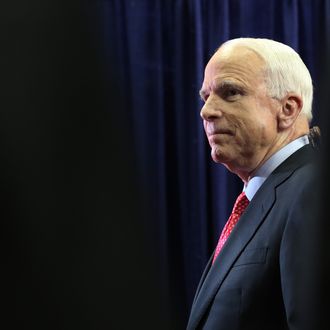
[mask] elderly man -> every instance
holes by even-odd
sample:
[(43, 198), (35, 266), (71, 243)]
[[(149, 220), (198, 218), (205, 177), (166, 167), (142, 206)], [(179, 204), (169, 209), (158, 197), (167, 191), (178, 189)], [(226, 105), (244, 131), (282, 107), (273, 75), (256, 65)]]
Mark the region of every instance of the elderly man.
[(306, 213), (312, 179), (314, 151), (308, 140), (309, 124), (312, 118), (311, 110), (313, 91), (311, 78), (308, 70), (297, 53), (291, 48), (281, 43), (266, 39), (241, 38), (228, 41), (220, 47), (207, 64), (200, 94), (205, 103), (201, 111), (204, 127), (211, 149), (211, 154), (214, 161), (222, 164), (242, 179), (244, 187), (220, 236), (218, 244), (203, 274), (194, 299), (187, 329), (222, 329), (226, 330), (245, 329), (261, 330), (298, 328), (303, 320), (299, 302), (303, 256), (297, 249), (300, 243), (299, 229)]

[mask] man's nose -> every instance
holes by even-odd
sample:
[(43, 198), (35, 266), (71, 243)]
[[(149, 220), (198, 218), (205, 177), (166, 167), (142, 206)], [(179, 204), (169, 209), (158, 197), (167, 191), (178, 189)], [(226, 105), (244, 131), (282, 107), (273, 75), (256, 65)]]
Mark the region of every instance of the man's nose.
[(201, 116), (203, 120), (207, 121), (211, 121), (221, 116), (221, 111), (214, 106), (214, 102), (208, 99), (205, 103), (200, 112), (200, 116)]

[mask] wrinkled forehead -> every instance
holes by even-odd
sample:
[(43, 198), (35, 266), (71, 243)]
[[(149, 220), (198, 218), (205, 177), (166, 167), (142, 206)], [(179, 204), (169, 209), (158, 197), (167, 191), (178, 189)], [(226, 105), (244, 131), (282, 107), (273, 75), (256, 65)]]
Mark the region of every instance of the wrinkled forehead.
[(257, 53), (253, 50), (243, 45), (237, 45), (225, 44), (219, 48), (209, 61), (205, 69), (205, 79), (210, 79), (215, 76), (228, 76), (232, 75), (239, 78), (241, 76), (243, 80), (248, 80), (251, 78), (264, 77), (265, 73), (266, 64), (263, 58)]

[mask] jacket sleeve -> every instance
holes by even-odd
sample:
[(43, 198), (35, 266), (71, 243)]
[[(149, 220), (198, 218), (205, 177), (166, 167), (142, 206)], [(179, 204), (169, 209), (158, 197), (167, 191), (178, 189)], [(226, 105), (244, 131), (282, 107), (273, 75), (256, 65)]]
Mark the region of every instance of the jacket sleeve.
[(319, 190), (316, 185), (316, 181), (306, 175), (301, 178), (300, 185), (298, 184), (294, 196), (289, 196), (287, 219), (282, 238), (279, 257), (282, 293), (288, 325), (290, 330), (305, 330), (320, 329), (317, 323), (318, 303), (317, 284), (320, 277), (318, 263), (316, 244), (318, 239), (317, 234), (320, 216), (318, 210)]

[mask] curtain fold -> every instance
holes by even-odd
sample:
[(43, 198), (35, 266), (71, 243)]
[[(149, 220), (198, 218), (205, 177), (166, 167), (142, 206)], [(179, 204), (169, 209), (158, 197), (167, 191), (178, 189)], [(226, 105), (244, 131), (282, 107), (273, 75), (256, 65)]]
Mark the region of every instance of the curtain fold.
[[(173, 329), (184, 327), (196, 287), (202, 271), (216, 244), (218, 236), (230, 212), (234, 199), (243, 187), (240, 180), (220, 165), (212, 163), (209, 147), (204, 134), (199, 112), (202, 105), (198, 92), (201, 86), (205, 64), (221, 43), (230, 38), (243, 37), (260, 37), (271, 38), (288, 44), (298, 51), (310, 70), (315, 85), (314, 122), (318, 124), (319, 112), (317, 104), (320, 70), (318, 61), (322, 56), (324, 39), (329, 38), (329, 1), (264, 0), (204, 0), (148, 1), (98, 0), (98, 7), (102, 15), (102, 22), (105, 33), (104, 43), (116, 50), (120, 62), (121, 86), (127, 99), (127, 110), (134, 136), (132, 147), (137, 161), (131, 166), (138, 167), (141, 192), (145, 199), (145, 221), (158, 263), (161, 286), (167, 299), (164, 307), (173, 321)], [(107, 38), (107, 31), (110, 27), (112, 39)]]

